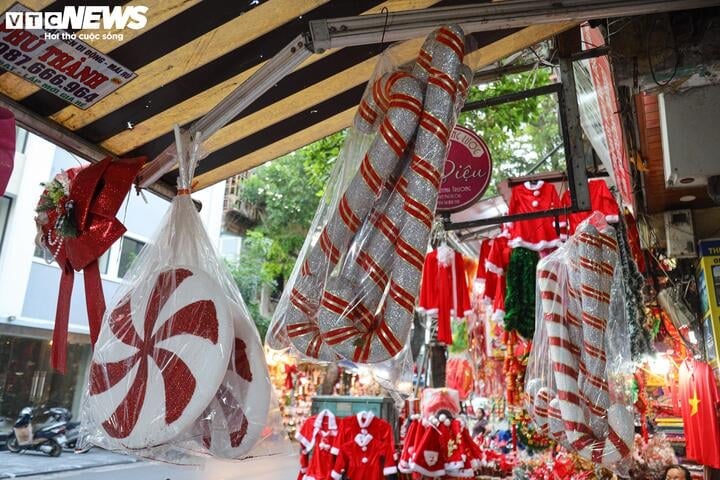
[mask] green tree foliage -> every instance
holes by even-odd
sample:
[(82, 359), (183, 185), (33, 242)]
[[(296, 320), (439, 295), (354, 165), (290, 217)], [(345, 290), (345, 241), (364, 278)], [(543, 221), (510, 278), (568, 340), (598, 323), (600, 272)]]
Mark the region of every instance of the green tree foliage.
[[(459, 117), (459, 123), (475, 131), (485, 139), (493, 159), (493, 178), (486, 194), (490, 196), (497, 193), (496, 184), (509, 177), (527, 174), (532, 167), (562, 142), (559, 122), (557, 98), (551, 94), (503, 104), (485, 109), (465, 112)], [(482, 100), (549, 84), (554, 80), (549, 69), (538, 69), (530, 72), (506, 76), (495, 82), (474, 87), (470, 90), (468, 101)], [(564, 155), (562, 147), (536, 171), (564, 170)]]

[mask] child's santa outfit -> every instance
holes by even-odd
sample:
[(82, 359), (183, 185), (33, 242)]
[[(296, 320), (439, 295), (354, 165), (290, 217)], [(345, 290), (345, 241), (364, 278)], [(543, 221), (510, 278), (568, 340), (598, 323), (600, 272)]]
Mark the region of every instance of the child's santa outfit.
[(371, 411), (366, 412), (360, 412), (354, 416), (344, 418), (340, 423), (338, 433), (330, 450), (333, 455), (339, 455), (342, 447), (353, 442), (357, 439), (359, 434), (364, 435), (369, 433), (372, 437), (372, 445), (369, 447), (374, 451), (373, 455), (384, 457), (384, 465), (385, 475), (395, 474), (397, 470), (395, 463), (395, 446), (392, 428), (388, 422), (375, 416)]
[(356, 434), (353, 440), (345, 443), (339, 447), (337, 458), (332, 469), (331, 476), (332, 480), (340, 480), (344, 474), (351, 480), (380, 480), (397, 472), (394, 462), (392, 453), (370, 433), (364, 428), (365, 432)]
[(414, 472), (424, 476), (436, 478), (444, 476), (446, 472), (445, 467), (447, 446), (446, 443), (447, 434), (443, 431), (450, 427), (441, 428), (441, 423), (437, 417), (431, 417), (423, 420), (424, 429), (424, 433), (420, 442), (416, 444), (415, 449), (410, 462), (410, 469)]
[(438, 342), (448, 345), (452, 345), (452, 334), (450, 322), (451, 316), (459, 317), (461, 318), (471, 313), (471, 309), (463, 258), (461, 254), (446, 245), (442, 245), (427, 255), (424, 264), (421, 287), (419, 306), (430, 313), (438, 313)]
[[(305, 469), (302, 480), (329, 480), (333, 461), (331, 449), (338, 432), (338, 426), (334, 414), (328, 410), (323, 410), (318, 415), (309, 417), (303, 424), (301, 428), (296, 434), (296, 438), (302, 447), (301, 454), (301, 472)], [(306, 465), (303, 465), (303, 455), (305, 459)]]
[[(515, 221), (509, 226), (510, 240), (509, 244), (511, 248), (522, 247), (537, 251), (558, 247), (561, 242), (552, 217), (543, 217), (534, 219)], [(512, 188), (511, 196), (508, 214), (510, 215), (545, 211), (562, 207), (561, 203), (554, 186), (541, 180), (534, 184), (530, 182), (525, 182)]]
[(403, 440), (403, 448), (399, 459), (397, 468), (402, 473), (411, 473), (410, 462), (414, 449), (415, 444), (421, 423), (420, 417), (417, 413), (411, 416), (405, 437)]
[[(581, 222), (587, 219), (594, 211), (598, 211), (604, 214), (605, 218), (608, 223), (618, 223), (620, 211), (617, 203), (606, 183), (603, 179), (589, 179), (588, 184), (591, 208), (589, 211), (571, 213), (567, 215), (568, 229), (568, 234), (572, 235)], [(564, 191), (561, 201), (562, 205), (568, 208), (572, 206), (572, 201), (570, 191)]]
[(504, 305), (505, 301), (506, 282), (505, 273), (510, 261), (511, 249), (509, 245), (508, 232), (504, 231), (493, 240), (491, 248), (486, 261), (487, 277), (494, 277), (492, 283), (494, 286), (492, 295), (494, 318), (499, 321), (503, 319), (505, 311)]

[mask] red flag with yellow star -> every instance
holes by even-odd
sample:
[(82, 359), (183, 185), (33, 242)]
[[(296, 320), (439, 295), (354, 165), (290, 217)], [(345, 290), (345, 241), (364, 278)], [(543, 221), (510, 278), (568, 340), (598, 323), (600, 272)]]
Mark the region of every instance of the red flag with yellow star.
[(720, 408), (720, 397), (717, 384), (711, 368), (707, 363), (693, 360), (686, 360), (679, 368), (679, 398), (683, 419), (686, 442), (686, 457), (702, 464), (716, 468), (720, 468), (720, 425), (718, 415), (718, 408)]

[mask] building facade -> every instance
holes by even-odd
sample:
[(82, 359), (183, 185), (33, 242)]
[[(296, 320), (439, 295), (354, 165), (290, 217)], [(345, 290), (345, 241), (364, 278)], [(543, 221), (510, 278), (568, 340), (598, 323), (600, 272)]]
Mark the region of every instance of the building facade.
[[(66, 374), (62, 375), (50, 368), (50, 352), (60, 276), (60, 270), (56, 263), (46, 261), (42, 251), (34, 244), (36, 233), (34, 209), (43, 189), (40, 183), (47, 182), (62, 170), (72, 168), (86, 163), (66, 151), (39, 137), (19, 129), (14, 170), (6, 194), (0, 198), (0, 417), (13, 418), (24, 406), (65, 406), (77, 414), (86, 378), (91, 352), (82, 273), (76, 273), (72, 298), (69, 327), (69, 342)], [(110, 305), (123, 275), (144, 245), (151, 240), (169, 207), (167, 201), (150, 193), (140, 196), (131, 192), (117, 215), (127, 229), (126, 233), (99, 261), (106, 303)], [(219, 184), (192, 195), (202, 203), (201, 215), (211, 238), (220, 242), (224, 191), (224, 184)]]

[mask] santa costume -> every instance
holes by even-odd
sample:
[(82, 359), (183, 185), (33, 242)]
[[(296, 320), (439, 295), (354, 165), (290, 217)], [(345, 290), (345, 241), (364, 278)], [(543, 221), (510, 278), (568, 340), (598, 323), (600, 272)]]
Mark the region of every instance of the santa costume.
[[(561, 241), (551, 216), (526, 220), (515, 221), (509, 226), (510, 239), (509, 244), (512, 248), (522, 247), (537, 251), (558, 247)], [(562, 207), (560, 199), (553, 185), (541, 180), (535, 183), (525, 182), (512, 188), (511, 196), (508, 214), (512, 215), (526, 213), (540, 212)]]
[(462, 318), (471, 313), (471, 309), (463, 259), (461, 254), (446, 245), (442, 245), (435, 250), (428, 254), (425, 259), (422, 278), (419, 306), (429, 313), (438, 313), (438, 341), (447, 345), (452, 345), (452, 335), (450, 323), (451, 316)]
[(371, 449), (380, 451), (374, 454), (381, 455), (385, 458), (385, 467), (388, 471), (393, 470), (389, 474), (395, 473), (397, 469), (395, 465), (395, 446), (392, 428), (388, 422), (375, 416), (370, 410), (366, 412), (360, 412), (354, 416), (344, 418), (339, 424), (338, 431), (330, 451), (334, 455), (339, 455), (343, 445), (349, 444), (354, 441), (359, 434), (371, 434), (373, 439)]
[(447, 447), (446, 443), (447, 435), (444, 435), (440, 427), (440, 420), (436, 417), (431, 417), (423, 420), (424, 432), (422, 439), (416, 444), (415, 449), (410, 462), (410, 469), (414, 472), (423, 476), (435, 478), (444, 476), (446, 472), (445, 467)]
[(296, 434), (296, 438), (302, 446), (301, 454), (310, 455), (302, 480), (329, 480), (333, 459), (331, 449), (335, 438), (338, 434), (338, 428), (336, 419), (333, 413), (328, 410), (323, 410), (316, 416), (311, 416), (304, 422), (302, 427)]
[[(569, 235), (573, 235), (577, 227), (595, 211), (599, 211), (605, 215), (605, 220), (609, 223), (617, 223), (619, 220), (620, 211), (617, 203), (606, 183), (603, 179), (589, 179), (588, 184), (591, 208), (589, 211), (571, 213), (567, 215), (568, 231)], [(563, 192), (561, 204), (568, 208), (572, 206), (572, 200), (570, 190)]]
[(487, 278), (494, 277), (492, 281), (494, 286), (492, 294), (493, 310), (493, 316), (495, 320), (500, 321), (503, 319), (505, 311), (505, 303), (506, 281), (505, 274), (510, 261), (511, 251), (509, 244), (508, 232), (504, 231), (494, 239), (486, 262)]
[(411, 473), (410, 462), (413, 453), (418, 432), (420, 431), (421, 419), (419, 414), (413, 414), (410, 419), (405, 437), (403, 440), (403, 448), (399, 458), (397, 468), (402, 473)]

